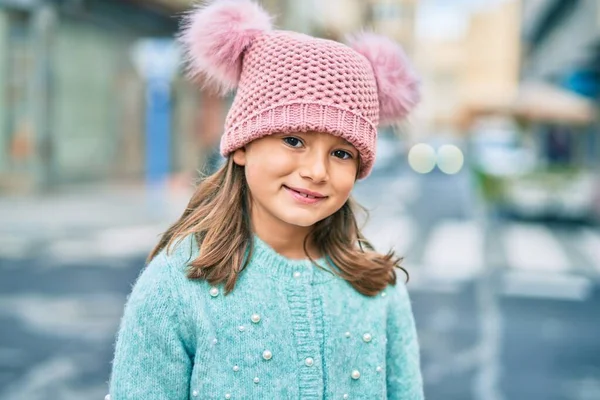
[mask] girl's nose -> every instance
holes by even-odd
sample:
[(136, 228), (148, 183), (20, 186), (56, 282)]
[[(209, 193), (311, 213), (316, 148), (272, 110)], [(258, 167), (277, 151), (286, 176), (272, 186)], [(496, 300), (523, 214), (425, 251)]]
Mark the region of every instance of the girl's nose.
[(309, 179), (317, 183), (323, 182), (329, 180), (328, 169), (328, 154), (322, 151), (316, 149), (308, 152), (302, 161), (302, 164), (299, 172), (302, 177)]

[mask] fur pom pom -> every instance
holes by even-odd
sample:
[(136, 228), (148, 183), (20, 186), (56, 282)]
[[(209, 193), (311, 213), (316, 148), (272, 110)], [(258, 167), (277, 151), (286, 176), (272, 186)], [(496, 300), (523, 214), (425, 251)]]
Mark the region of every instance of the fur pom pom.
[(397, 121), (405, 117), (417, 105), (420, 100), (419, 80), (401, 46), (386, 37), (371, 33), (362, 33), (347, 38), (348, 45), (359, 53), (366, 57), (372, 66), (377, 83), (380, 112), (380, 124), (387, 124)]
[(204, 5), (198, 6), (184, 17), (182, 28), (179, 39), (183, 46), (187, 65), (188, 76), (193, 79), (204, 78), (208, 84), (213, 85), (223, 94), (235, 88), (239, 81), (242, 64), (242, 56), (244, 51), (258, 35), (271, 29), (271, 18), (266, 11), (257, 4), (249, 0), (215, 0)]

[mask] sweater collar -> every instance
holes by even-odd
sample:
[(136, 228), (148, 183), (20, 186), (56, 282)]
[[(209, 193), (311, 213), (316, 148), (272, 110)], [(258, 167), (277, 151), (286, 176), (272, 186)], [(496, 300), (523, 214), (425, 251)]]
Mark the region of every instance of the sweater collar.
[(253, 243), (252, 256), (249, 264), (247, 268), (268, 276), (278, 279), (289, 279), (307, 281), (315, 283), (328, 281), (335, 277), (332, 266), (334, 266), (328, 257), (322, 257), (314, 260), (314, 263), (308, 259), (290, 259), (280, 254), (254, 234), (252, 239)]
[[(313, 283), (320, 283), (328, 281), (337, 277), (333, 271), (335, 269), (335, 265), (329, 257), (324, 257), (314, 260), (321, 268), (312, 263), (309, 259), (299, 259), (301, 260), (290, 259), (278, 253), (271, 247), (257, 236), (253, 233), (252, 237), (253, 245), (252, 256), (246, 272), (255, 273), (268, 278), (301, 281), (307, 281)], [(194, 234), (187, 237), (176, 246), (182, 257), (188, 262), (199, 256), (199, 247)]]

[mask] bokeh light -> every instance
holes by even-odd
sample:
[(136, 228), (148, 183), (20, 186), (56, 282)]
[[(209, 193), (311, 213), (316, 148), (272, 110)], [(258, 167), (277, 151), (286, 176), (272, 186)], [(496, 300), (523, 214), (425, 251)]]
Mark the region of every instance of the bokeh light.
[(431, 172), (435, 168), (436, 160), (436, 154), (434, 149), (429, 145), (424, 143), (420, 143), (413, 146), (410, 150), (408, 155), (408, 159), (410, 167), (415, 171), (419, 173), (424, 174)]
[(451, 145), (442, 145), (437, 152), (437, 164), (441, 171), (447, 174), (456, 174), (461, 170), (464, 163), (464, 157), (462, 152), (457, 146)]

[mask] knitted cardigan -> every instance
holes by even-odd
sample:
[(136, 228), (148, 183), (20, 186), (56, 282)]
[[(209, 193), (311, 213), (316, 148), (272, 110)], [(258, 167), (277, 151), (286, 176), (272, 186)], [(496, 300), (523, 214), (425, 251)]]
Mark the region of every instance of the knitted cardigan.
[(279, 254), (255, 236), (253, 254), (248, 266), (240, 275), (233, 293), (225, 295), (221, 286), (212, 287), (205, 281), (188, 280), (185, 274), (188, 263), (198, 255), (197, 244), (191, 236), (177, 245), (171, 253), (162, 252), (152, 260), (139, 276), (128, 299), (118, 334), (110, 382), (110, 400), (143, 399), (147, 400), (214, 399), (391, 399), (418, 400), (424, 398), (417, 336), (408, 293), (401, 279), (375, 297), (363, 296), (344, 280), (331, 273), (332, 266), (324, 258), (316, 261), (328, 270), (322, 270), (306, 260), (290, 260)]

